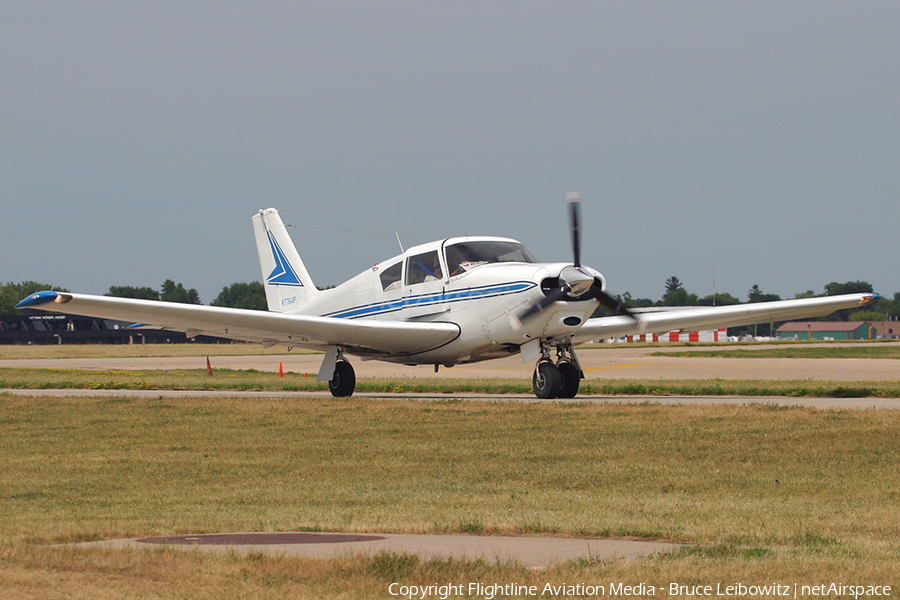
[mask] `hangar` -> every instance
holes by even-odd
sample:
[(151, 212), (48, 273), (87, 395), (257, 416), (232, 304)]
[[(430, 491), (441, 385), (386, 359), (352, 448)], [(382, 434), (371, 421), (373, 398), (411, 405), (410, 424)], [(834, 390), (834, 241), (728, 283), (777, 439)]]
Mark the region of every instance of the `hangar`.
[(182, 332), (153, 329), (138, 329), (130, 328), (132, 323), (112, 320), (60, 314), (50, 314), (26, 309), (23, 314), (11, 315), (0, 315), (0, 344), (6, 345), (87, 344), (95, 343), (112, 344), (174, 343), (198, 342), (205, 343), (232, 342), (229, 340), (208, 336), (198, 336), (190, 339)]
[(865, 321), (795, 321), (785, 323), (776, 330), (777, 336), (781, 339), (812, 340), (852, 340), (875, 339), (878, 333)]
[(887, 321), (870, 321), (869, 324), (874, 328), (877, 333), (876, 337), (879, 339), (900, 339), (900, 321), (896, 320), (891, 320)]

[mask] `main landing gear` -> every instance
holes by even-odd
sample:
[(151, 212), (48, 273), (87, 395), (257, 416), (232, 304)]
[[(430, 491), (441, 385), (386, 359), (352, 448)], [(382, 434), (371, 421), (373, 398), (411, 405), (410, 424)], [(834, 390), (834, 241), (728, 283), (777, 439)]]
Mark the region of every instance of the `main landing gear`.
[(550, 346), (542, 343), (542, 355), (535, 368), (533, 376), (533, 389), (537, 398), (542, 399), (567, 398), (574, 398), (578, 392), (583, 373), (572, 348), (571, 344), (562, 344), (556, 347), (557, 355), (555, 363), (550, 355)]
[(317, 378), (319, 382), (328, 381), (330, 391), (333, 397), (350, 397), (355, 390), (356, 378), (352, 365), (344, 358), (342, 348), (336, 345), (327, 347)]
[(349, 397), (354, 393), (356, 381), (355, 372), (351, 364), (343, 359), (339, 359), (335, 364), (334, 372), (331, 380), (329, 380), (329, 388), (333, 397)]

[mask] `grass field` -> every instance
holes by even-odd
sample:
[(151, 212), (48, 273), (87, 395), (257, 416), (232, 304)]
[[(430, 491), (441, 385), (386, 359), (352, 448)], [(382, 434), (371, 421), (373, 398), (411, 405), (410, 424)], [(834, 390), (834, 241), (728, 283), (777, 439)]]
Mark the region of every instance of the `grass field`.
[[(327, 384), (316, 381), (315, 374), (286, 373), (280, 378), (276, 373), (247, 370), (216, 369), (214, 377), (209, 377), (205, 370), (107, 370), (11, 368), (0, 368), (0, 388), (56, 389), (168, 389), (216, 390), (327, 391)], [(837, 382), (805, 380), (693, 379), (652, 380), (622, 379), (584, 380), (579, 394), (660, 396), (667, 395), (825, 397), (863, 397), (900, 398), (900, 379), (892, 381)], [(434, 393), (450, 395), (468, 393), (509, 394), (532, 394), (531, 382), (520, 379), (430, 379), (401, 378), (391, 379), (359, 378), (355, 389), (359, 392), (382, 393)]]
[[(387, 598), (389, 583), (425, 584), (465, 581), (569, 584), (767, 583), (900, 585), (900, 414), (896, 411), (840, 411), (769, 407), (552, 404), (333, 400), (327, 399), (253, 400), (28, 399), (2, 395), (0, 415), (0, 598)], [(406, 554), (319, 560), (193, 553), (59, 548), (56, 543), (119, 537), (226, 531), (314, 530), (530, 534), (674, 540), (686, 546), (673, 554), (633, 561), (578, 561), (532, 572), (517, 565), (447, 560), (425, 561)]]
[[(0, 394), (0, 598), (390, 598), (389, 583), (423, 585), (462, 582), (545, 584), (654, 584), (656, 597), (669, 597), (667, 584), (869, 584), (900, 586), (900, 411), (845, 411), (763, 406), (698, 406), (485, 403), (455, 400), (461, 392), (530, 393), (530, 383), (516, 380), (359, 380), (358, 391), (443, 393), (445, 401), (294, 399), (287, 400), (23, 398)], [(667, 540), (684, 544), (675, 553), (636, 560), (578, 560), (535, 572), (513, 563), (425, 559), (397, 553), (323, 560), (154, 549), (117, 551), (59, 546), (74, 541), (186, 533), (292, 530), (577, 536)], [(302, 375), (220, 370), (211, 378), (203, 371), (104, 371), (0, 368), (0, 387), (301, 390), (325, 388)], [(900, 397), (900, 382), (847, 382), (714, 380), (586, 380), (583, 393)], [(284, 349), (245, 344), (111, 347), (0, 347), (0, 358), (38, 358), (284, 354)], [(891, 343), (872, 347), (826, 346), (827, 357), (895, 358)], [(772, 358), (771, 348), (736, 349), (750, 357)], [(822, 353), (818, 348), (792, 344), (774, 351)]]

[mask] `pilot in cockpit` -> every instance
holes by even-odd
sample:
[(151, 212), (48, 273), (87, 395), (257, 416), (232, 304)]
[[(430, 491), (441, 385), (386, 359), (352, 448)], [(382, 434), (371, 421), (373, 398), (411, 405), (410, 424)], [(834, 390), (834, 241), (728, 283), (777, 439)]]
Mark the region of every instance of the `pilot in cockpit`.
[(424, 281), (434, 281), (441, 280), (443, 277), (439, 259), (435, 252), (430, 271), (426, 275)]

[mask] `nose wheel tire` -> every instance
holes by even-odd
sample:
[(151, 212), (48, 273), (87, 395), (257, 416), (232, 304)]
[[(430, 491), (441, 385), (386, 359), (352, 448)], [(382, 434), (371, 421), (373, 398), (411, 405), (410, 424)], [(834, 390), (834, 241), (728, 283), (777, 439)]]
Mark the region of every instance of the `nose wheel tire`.
[(355, 372), (351, 364), (343, 360), (339, 360), (335, 365), (333, 377), (329, 382), (329, 386), (331, 393), (334, 397), (349, 397), (354, 393), (356, 383)]
[(558, 369), (562, 377), (562, 383), (557, 397), (562, 398), (575, 398), (578, 392), (580, 386), (581, 374), (580, 370), (573, 364), (569, 362), (559, 362)]
[(544, 361), (537, 364), (533, 376), (533, 389), (537, 398), (542, 399), (552, 399), (557, 397), (562, 389), (563, 385), (563, 377), (558, 367), (552, 363)]

